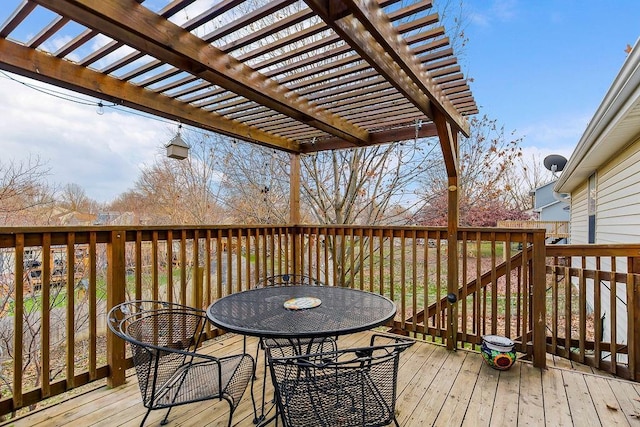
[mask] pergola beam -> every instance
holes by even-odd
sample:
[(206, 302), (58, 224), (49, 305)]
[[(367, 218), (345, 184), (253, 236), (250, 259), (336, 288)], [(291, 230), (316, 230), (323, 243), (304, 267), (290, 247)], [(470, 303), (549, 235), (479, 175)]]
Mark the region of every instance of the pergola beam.
[(299, 152), (299, 144), (294, 141), (265, 132), (259, 129), (180, 102), (168, 97), (72, 63), (4, 39), (0, 39), (0, 68), (27, 77), (138, 110), (212, 131), (289, 152)]
[[(438, 136), (436, 126), (432, 123), (421, 125), (416, 134), (416, 129), (407, 127), (371, 133), (370, 145), (375, 145), (408, 140), (419, 138), (433, 137)], [(345, 141), (334, 138), (322, 140), (314, 144), (305, 144), (301, 146), (301, 153), (310, 153), (334, 149), (342, 149), (351, 147)]]
[(429, 118), (433, 120), (435, 114), (432, 110), (436, 109), (445, 116), (446, 120), (465, 135), (469, 137), (469, 124), (455, 109), (421, 65), (407, 44), (400, 36), (374, 0), (306, 0), (307, 4), (354, 49), (382, 75), (389, 81)]
[(95, 29), (116, 40), (122, 41), (132, 48), (145, 52), (155, 58), (198, 76), (203, 79), (280, 113), (347, 141), (355, 145), (366, 145), (369, 138), (368, 132), (310, 102), (305, 98), (281, 85), (161, 16), (155, 14), (134, 0), (103, 0), (98, 2), (90, 0), (33, 0), (39, 4), (90, 28)]

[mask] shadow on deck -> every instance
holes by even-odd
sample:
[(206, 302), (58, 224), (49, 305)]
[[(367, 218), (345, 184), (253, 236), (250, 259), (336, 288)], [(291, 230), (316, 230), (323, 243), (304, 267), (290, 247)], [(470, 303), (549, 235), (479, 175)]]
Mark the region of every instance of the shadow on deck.
[[(440, 345), (419, 342), (401, 355), (398, 388), (398, 419), (400, 426), (419, 427), (432, 425), (449, 426), (483, 426), (544, 425), (551, 426), (572, 425), (579, 426), (640, 425), (640, 384), (597, 374), (587, 367), (570, 365), (554, 366), (554, 360), (550, 358), (547, 370), (541, 371), (527, 362), (518, 361), (509, 371), (496, 371), (486, 366), (478, 353), (462, 350), (450, 352)], [(142, 405), (135, 375), (128, 377), (127, 384), (111, 390), (104, 386), (67, 399), (18, 419), (8, 421), (1, 425), (20, 426), (138, 426), (146, 410)], [(226, 426), (229, 406), (224, 402), (209, 401), (174, 408), (169, 419), (169, 426)], [(226, 338), (206, 342), (203, 351), (218, 355), (241, 352), (243, 337), (230, 336)], [(252, 427), (253, 415), (248, 389), (234, 416), (234, 426)], [(369, 332), (339, 338), (340, 347), (367, 345)], [(147, 421), (146, 426), (158, 426), (165, 411), (153, 411)], [(263, 362), (261, 354), (255, 388), (257, 397), (261, 389)], [(250, 340), (249, 352), (254, 354), (257, 340)]]

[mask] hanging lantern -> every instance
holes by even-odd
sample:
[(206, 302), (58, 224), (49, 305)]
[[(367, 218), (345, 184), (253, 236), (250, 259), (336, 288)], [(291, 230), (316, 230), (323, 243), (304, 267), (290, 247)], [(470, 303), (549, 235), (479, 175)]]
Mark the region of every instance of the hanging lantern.
[(181, 137), (180, 133), (181, 125), (179, 125), (177, 134), (166, 146), (167, 153), (167, 157), (182, 160), (188, 157), (188, 152), (190, 147)]

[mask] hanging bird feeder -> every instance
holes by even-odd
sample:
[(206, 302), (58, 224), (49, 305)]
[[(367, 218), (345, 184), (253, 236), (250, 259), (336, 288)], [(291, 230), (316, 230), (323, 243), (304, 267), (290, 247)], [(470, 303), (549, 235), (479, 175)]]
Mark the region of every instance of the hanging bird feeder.
[(181, 125), (178, 126), (178, 131), (175, 137), (166, 145), (166, 149), (167, 157), (179, 160), (182, 160), (188, 157), (188, 152), (190, 147), (181, 137), (180, 131)]

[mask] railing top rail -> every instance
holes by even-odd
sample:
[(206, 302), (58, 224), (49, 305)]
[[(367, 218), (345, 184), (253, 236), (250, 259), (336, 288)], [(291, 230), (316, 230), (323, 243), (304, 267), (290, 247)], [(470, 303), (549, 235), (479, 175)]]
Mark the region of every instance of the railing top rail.
[(617, 256), (640, 257), (640, 244), (584, 244), (580, 245), (576, 244), (572, 244), (568, 245), (546, 245), (546, 253), (547, 257), (596, 256)]

